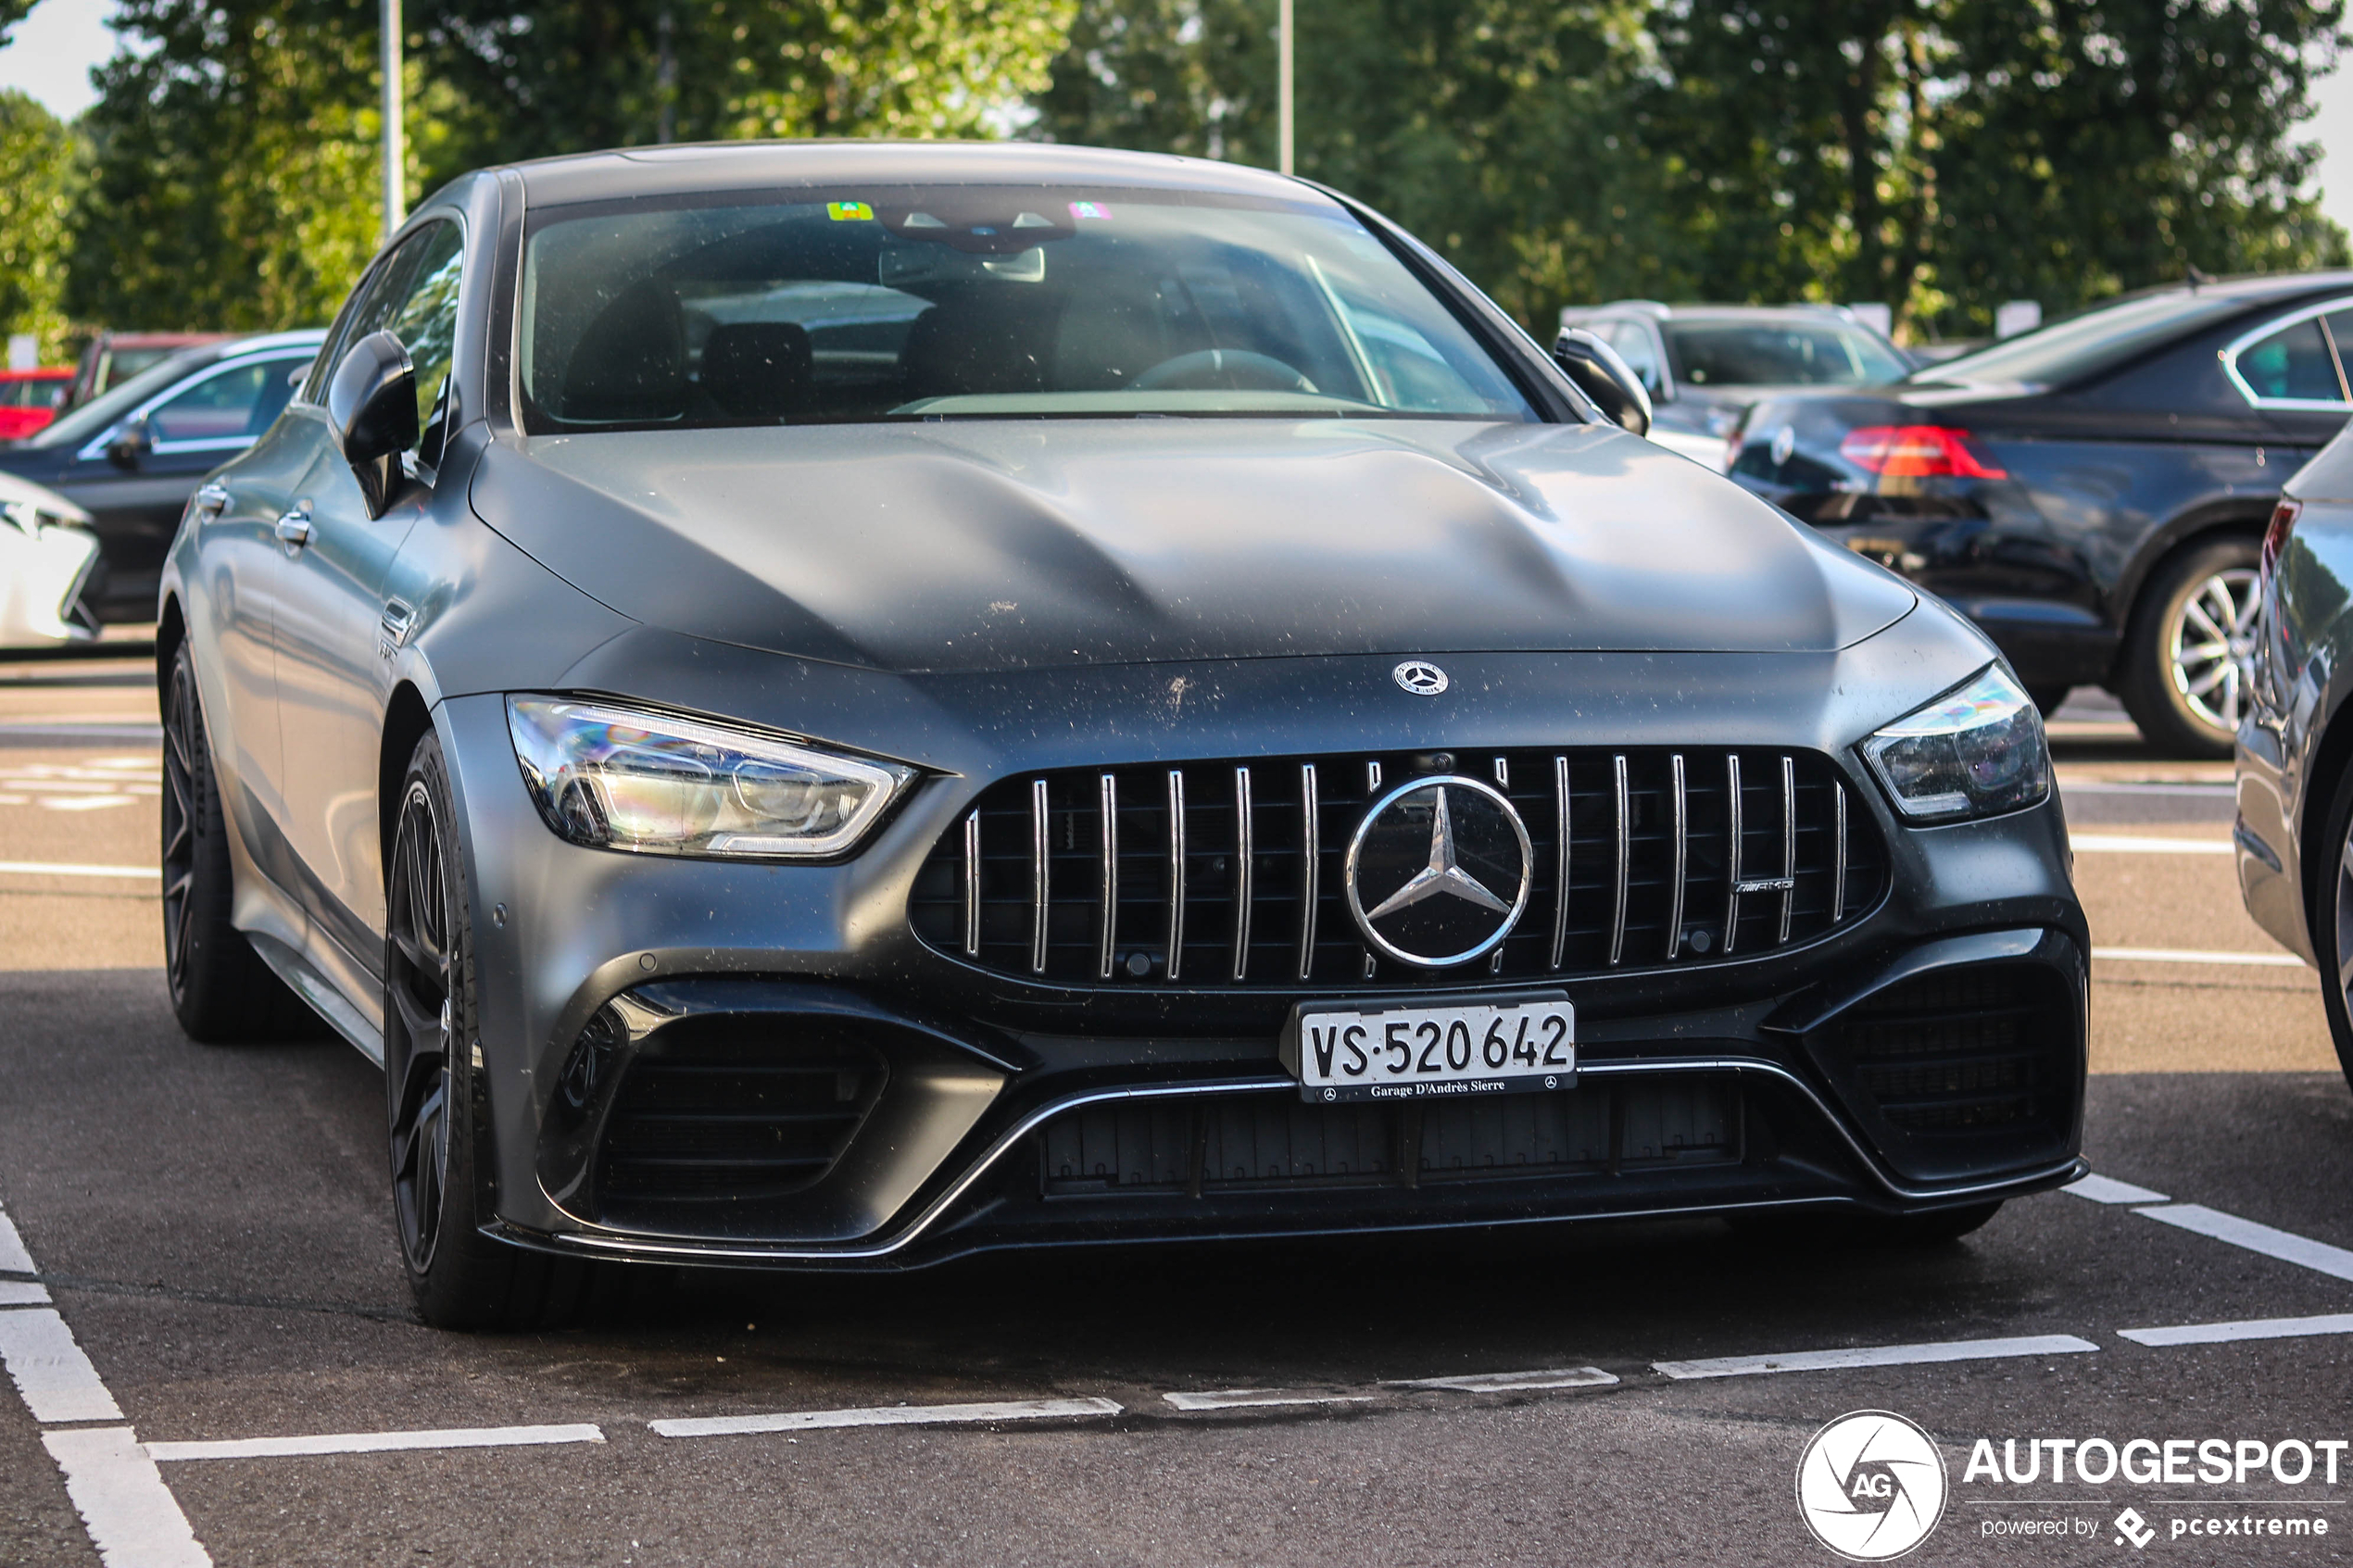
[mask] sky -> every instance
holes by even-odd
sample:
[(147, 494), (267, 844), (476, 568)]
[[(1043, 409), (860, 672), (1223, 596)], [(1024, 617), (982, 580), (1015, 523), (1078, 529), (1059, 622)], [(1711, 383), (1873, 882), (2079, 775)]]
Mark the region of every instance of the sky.
[[(0, 88), (21, 89), (66, 119), (81, 113), (94, 99), (89, 70), (113, 52), (114, 39), (107, 24), (116, 8), (116, 0), (41, 0), (0, 53)], [(2315, 94), (2318, 112), (2306, 132), (2324, 148), (2320, 175), (2323, 209), (2339, 222), (2353, 229), (2353, 61), (2318, 85)]]

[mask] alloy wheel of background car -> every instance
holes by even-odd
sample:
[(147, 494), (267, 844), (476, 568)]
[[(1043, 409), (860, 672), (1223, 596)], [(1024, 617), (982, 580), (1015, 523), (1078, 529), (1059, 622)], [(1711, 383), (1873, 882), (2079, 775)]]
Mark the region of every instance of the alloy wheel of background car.
[(475, 1152), (488, 1149), (472, 1111), (477, 1098), (461, 1045), (473, 1037), (476, 1003), (471, 925), (446, 765), (437, 736), (429, 734), (419, 742), (406, 772), (386, 878), (384, 1047), (390, 1162), (396, 1223), (412, 1290), (426, 1321), (437, 1327), (469, 1329), (550, 1326), (568, 1321), (583, 1304), (587, 1288), (616, 1272), (525, 1250), (482, 1236)]
[(192, 652), (184, 643), (175, 651), (164, 690), (164, 791), (161, 805), (162, 908), (167, 984), (176, 1017), (186, 1034), (200, 1043), (313, 1035), (320, 1022), (262, 961), (230, 921), (233, 889), (225, 821), (210, 759)]
[(2162, 566), (2144, 592), (2126, 641), (2120, 696), (2147, 741), (2163, 751), (2193, 757), (2228, 757), (2251, 689), (2251, 658), (2256, 604), (2257, 545), (2250, 539), (2230, 538), (2194, 547)]

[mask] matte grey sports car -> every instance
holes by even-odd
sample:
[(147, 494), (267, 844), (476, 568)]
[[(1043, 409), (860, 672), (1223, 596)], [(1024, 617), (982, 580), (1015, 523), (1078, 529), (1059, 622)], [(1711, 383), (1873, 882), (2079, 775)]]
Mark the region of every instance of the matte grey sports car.
[(433, 1323), (519, 1323), (560, 1309), (600, 1261), (889, 1268), (1001, 1246), (1484, 1226), (1616, 1215), (1841, 1210), (1911, 1235), (1953, 1235), (2079, 1171), (2087, 940), (2037, 714), (1982, 633), (1725, 481), (1637, 438), (1647, 405), (1622, 361), (1575, 332), (1546, 353), (1426, 248), (1361, 206), (1306, 183), (1213, 163), (1047, 147), (830, 144), (643, 149), (480, 171), (428, 199), (368, 271), (285, 414), (191, 504), (164, 574), (158, 659), (169, 735), (165, 908), (172, 998), (196, 1038), (246, 1037), (316, 1012), (386, 1068), (391, 1182), (409, 1275)]

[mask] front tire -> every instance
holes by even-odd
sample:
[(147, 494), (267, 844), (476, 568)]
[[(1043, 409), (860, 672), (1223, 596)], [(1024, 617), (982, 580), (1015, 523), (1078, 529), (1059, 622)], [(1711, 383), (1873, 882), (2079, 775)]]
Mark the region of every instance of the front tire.
[(168, 988), (174, 1013), (185, 1035), (203, 1043), (302, 1037), (319, 1033), (319, 1019), (262, 961), (232, 922), (233, 882), (224, 810), (209, 751), (192, 650), (184, 641), (174, 653), (163, 696), (164, 790), (161, 807), (162, 917)]
[(2251, 538), (2231, 537), (2194, 546), (2163, 564), (2142, 593), (2125, 638), (2119, 696), (2149, 744), (2170, 756), (2228, 759), (2251, 687), (2259, 547)]
[(2331, 858), (2306, 918), (2322, 983), (2324, 1010), (2342, 1071), (2353, 1085), (2353, 769), (2347, 769), (2337, 779), (2327, 816), (2326, 834), (2320, 845)]
[(430, 732), (419, 741), (403, 777), (386, 887), (384, 1053), (393, 1209), (405, 1267), (420, 1312), (432, 1326), (463, 1331), (558, 1324), (571, 1317), (590, 1277), (587, 1264), (528, 1251), (481, 1234), (490, 1218), (475, 1154), (491, 1147), (478, 1122), (476, 979), (462, 855), (445, 759), (437, 736)]

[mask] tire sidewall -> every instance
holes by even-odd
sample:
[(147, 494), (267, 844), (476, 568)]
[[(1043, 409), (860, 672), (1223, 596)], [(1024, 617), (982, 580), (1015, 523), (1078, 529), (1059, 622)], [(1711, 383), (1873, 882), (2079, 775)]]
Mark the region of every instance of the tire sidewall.
[(2307, 912), (2307, 929), (2320, 972), (2324, 1011), (2342, 1072), (2353, 1086), (2353, 1017), (2348, 1017), (2347, 999), (2338, 980), (2344, 956), (2339, 950), (2337, 924), (2338, 881), (2348, 834), (2353, 834), (2353, 767), (2339, 771), (2326, 817), (2326, 833), (2320, 845), (2327, 857), (2316, 880), (2315, 895)]

